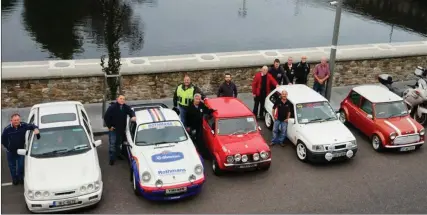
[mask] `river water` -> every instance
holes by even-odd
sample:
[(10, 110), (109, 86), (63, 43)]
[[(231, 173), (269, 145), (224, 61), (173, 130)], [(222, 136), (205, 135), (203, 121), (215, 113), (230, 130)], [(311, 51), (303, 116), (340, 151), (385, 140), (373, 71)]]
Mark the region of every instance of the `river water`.
[[(128, 57), (236, 51), (327, 46), (331, 43), (335, 12), (335, 8), (326, 0), (124, 0), (119, 2), (117, 8), (124, 13), (115, 23), (123, 25), (123, 33), (119, 36), (121, 41), (119, 46), (123, 57)], [(2, 61), (27, 61), (53, 59), (80, 59), (97, 58), (106, 53), (106, 46), (109, 40), (104, 27), (107, 19), (98, 0), (2, 0)], [(339, 43), (343, 45), (370, 43), (382, 43), (427, 40), (427, 0), (344, 0), (344, 9), (341, 23)]]

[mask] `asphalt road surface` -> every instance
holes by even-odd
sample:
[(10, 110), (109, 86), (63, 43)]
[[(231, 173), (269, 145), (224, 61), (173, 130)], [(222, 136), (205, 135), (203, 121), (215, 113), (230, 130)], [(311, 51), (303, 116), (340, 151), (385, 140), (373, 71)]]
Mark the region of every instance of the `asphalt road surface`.
[[(103, 145), (98, 149), (100, 158), (104, 184), (103, 199), (96, 208), (79, 210), (73, 213), (121, 213), (209, 213), (213, 214), (226, 213), (357, 213), (427, 213), (427, 151), (425, 147), (418, 151), (406, 153), (378, 153), (374, 152), (367, 140), (358, 132), (351, 128), (358, 141), (359, 151), (356, 157), (352, 161), (318, 165), (306, 164), (297, 160), (295, 148), (289, 144), (284, 147), (276, 146), (272, 148), (273, 159), (271, 169), (266, 172), (251, 172), (236, 174), (229, 174), (219, 177), (213, 175), (210, 166), (210, 161), (206, 162), (206, 170), (207, 180), (202, 192), (198, 196), (177, 202), (160, 203), (149, 201), (134, 195), (129, 177), (129, 171), (126, 161), (120, 161), (113, 166), (108, 166), (107, 136), (96, 137), (103, 140)], [(2, 213), (28, 213), (23, 194), (23, 185), (14, 186), (4, 185), (2, 189)], [(2, 151), (2, 183), (11, 182), (4, 153)], [(264, 136), (267, 142), (271, 139), (271, 132), (264, 127), (264, 123), (260, 122)]]

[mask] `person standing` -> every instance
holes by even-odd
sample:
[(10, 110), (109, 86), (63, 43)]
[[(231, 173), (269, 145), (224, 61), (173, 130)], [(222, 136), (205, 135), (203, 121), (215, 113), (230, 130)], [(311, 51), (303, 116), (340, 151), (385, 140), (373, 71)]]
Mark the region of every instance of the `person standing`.
[(4, 128), (1, 141), (3, 146), (6, 150), (6, 154), (9, 167), (12, 179), (12, 184), (15, 185), (19, 184), (23, 184), (24, 180), (24, 166), (25, 156), (17, 154), (18, 149), (25, 149), (26, 137), (26, 132), (30, 130), (33, 131), (34, 134), (39, 135), (39, 131), (37, 126), (33, 124), (22, 122), (19, 114), (12, 114), (10, 124)]
[(307, 85), (308, 79), (308, 75), (310, 72), (310, 66), (307, 62), (307, 56), (303, 56), (302, 55), (301, 60), (297, 65), (295, 69), (295, 83), (298, 84), (303, 84)]
[(290, 82), (288, 78), (285, 74), (286, 74), (284, 69), (283, 66), (280, 65), (280, 61), (279, 59), (275, 59), (273, 63), (272, 67), (270, 67), (268, 73), (273, 76), (279, 85), (283, 84), (284, 85), (288, 85)]
[(281, 99), (279, 100), (274, 104), (272, 112), (274, 116), (273, 134), (272, 141), (270, 145), (280, 144), (283, 148), (284, 144), (284, 141), (286, 137), (287, 127), (288, 123), (287, 123), (289, 118), (290, 118), (292, 106), (288, 100), (287, 99), (288, 94), (286, 90), (281, 91)]
[(220, 86), (217, 93), (217, 97), (232, 97), (237, 98), (237, 96), (238, 94), (236, 85), (231, 81), (231, 75), (230, 73), (226, 73), (225, 76), (225, 80)]
[(194, 95), (197, 93), (201, 94), (203, 101), (206, 97), (205, 96), (198, 87), (193, 85), (189, 76), (185, 74), (184, 79), (182, 84), (178, 85), (174, 93), (173, 100), (173, 109), (179, 113), (180, 117), (182, 123), (186, 126), (186, 114), (188, 106), (193, 102)]
[[(131, 121), (136, 121), (135, 112), (131, 109), (132, 108), (125, 103), (125, 95), (119, 95), (116, 100), (116, 102), (112, 102), (106, 112), (104, 116), (104, 120), (107, 127), (109, 131), (109, 164), (114, 165), (116, 158), (123, 160), (122, 154), (126, 154), (126, 148), (122, 146), (123, 142), (125, 138), (125, 132), (127, 120), (127, 116), (131, 117)], [(122, 148), (122, 151), (119, 149)]]
[(330, 76), (330, 72), (328, 62), (327, 64), (327, 59), (326, 57), (322, 57), (321, 59), (321, 63), (316, 65), (313, 71), (314, 79), (313, 89), (317, 92), (321, 94), (323, 96), (325, 96), (326, 84)]
[[(265, 100), (267, 96), (271, 91), (271, 86), (274, 86), (279, 87), (278, 83), (274, 77), (268, 73), (268, 68), (267, 66), (263, 66), (260, 72), (256, 73), (252, 83), (252, 92), (254, 99), (254, 105), (253, 112), (256, 117), (262, 118), (264, 115), (264, 106)], [(259, 114), (257, 113), (260, 112)]]
[(195, 144), (198, 150), (202, 153), (203, 157), (206, 157), (208, 154), (207, 148), (203, 143), (203, 132), (202, 128), (203, 122), (203, 115), (206, 114), (211, 114), (215, 111), (214, 110), (209, 108), (203, 103), (201, 98), (202, 98), (201, 94), (196, 93), (194, 96), (193, 103), (188, 107), (186, 117), (187, 126), (186, 128), (188, 132), (192, 134), (193, 137), (195, 137)]
[(287, 62), (284, 66), (284, 71), (285, 69), (287, 80), (288, 78), (289, 83), (293, 84), (294, 83), (295, 71), (295, 66), (294, 66), (292, 57), (289, 57)]

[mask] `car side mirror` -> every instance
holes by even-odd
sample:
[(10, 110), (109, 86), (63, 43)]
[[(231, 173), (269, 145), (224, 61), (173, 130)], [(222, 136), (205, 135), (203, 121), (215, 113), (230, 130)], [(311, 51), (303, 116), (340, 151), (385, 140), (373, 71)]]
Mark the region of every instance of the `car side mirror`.
[(94, 141), (93, 145), (95, 146), (93, 147), (98, 147), (102, 144), (102, 140), (98, 140)]
[(25, 149), (18, 149), (17, 152), (18, 155), (21, 155), (26, 156), (27, 154), (27, 150)]
[(262, 130), (260, 126), (258, 126), (258, 130), (261, 131)]
[(340, 113), (338, 111), (336, 114), (337, 118), (340, 118)]
[(295, 124), (295, 119), (293, 118), (289, 118), (288, 120), (288, 124)]
[(214, 135), (215, 135), (215, 134), (214, 130), (211, 130), (211, 134)]
[(368, 114), (367, 117), (371, 119), (373, 119), (373, 118), (372, 114)]

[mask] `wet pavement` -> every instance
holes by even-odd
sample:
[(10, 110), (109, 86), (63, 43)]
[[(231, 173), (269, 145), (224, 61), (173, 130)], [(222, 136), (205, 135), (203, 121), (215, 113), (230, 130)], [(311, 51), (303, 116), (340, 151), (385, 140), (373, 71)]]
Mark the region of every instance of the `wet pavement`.
[[(74, 212), (79, 213), (94, 213), (98, 214), (111, 213), (123, 214), (144, 213), (210, 213), (214, 214), (229, 213), (360, 213), (427, 213), (427, 167), (427, 151), (424, 147), (418, 151), (407, 153), (375, 153), (366, 139), (354, 129), (350, 128), (357, 139), (359, 147), (359, 152), (353, 161), (316, 165), (299, 162), (296, 156), (295, 148), (289, 144), (284, 147), (276, 146), (272, 148), (273, 161), (270, 170), (266, 172), (251, 172), (235, 174), (229, 174), (219, 177), (213, 175), (210, 161), (206, 161), (205, 169), (207, 180), (205, 186), (199, 195), (186, 200), (168, 203), (160, 203), (149, 201), (134, 195), (129, 176), (129, 169), (126, 161), (119, 161), (113, 166), (108, 166), (107, 135), (98, 136), (94, 139), (103, 139), (103, 144), (98, 149), (104, 184), (103, 198), (98, 207), (91, 209), (84, 209)], [(23, 192), (23, 186), (2, 185), (2, 213), (29, 213), (26, 208)], [(10, 182), (10, 176), (7, 167), (4, 151), (2, 151), (2, 183)], [(259, 122), (262, 128), (263, 135), (266, 141), (271, 140), (271, 132), (266, 129), (263, 122)]]

